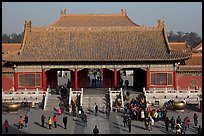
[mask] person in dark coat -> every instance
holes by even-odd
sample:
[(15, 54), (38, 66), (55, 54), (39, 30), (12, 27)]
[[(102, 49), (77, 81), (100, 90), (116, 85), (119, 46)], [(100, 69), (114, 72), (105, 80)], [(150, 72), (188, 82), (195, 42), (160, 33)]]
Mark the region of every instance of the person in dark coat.
[(44, 127), (45, 118), (44, 114), (42, 114), (41, 119), (42, 127)]
[(128, 124), (129, 132), (131, 132), (131, 126), (132, 120), (130, 116), (128, 119)]
[(127, 80), (125, 80), (125, 84), (127, 89), (128, 89), (129, 81)]
[(198, 134), (201, 135), (202, 135), (202, 129), (200, 125), (199, 124), (198, 130)]
[(67, 125), (67, 116), (65, 116), (63, 117), (64, 129), (66, 129)]
[(166, 129), (167, 132), (168, 130), (170, 121), (169, 120), (167, 116), (164, 120), (165, 125)]
[(98, 110), (98, 106), (95, 102), (95, 116), (97, 116)]
[(9, 125), (8, 120), (5, 120), (4, 125), (4, 126), (6, 133), (8, 133), (8, 129)]
[(108, 106), (106, 109), (106, 118), (109, 119), (110, 112), (110, 108)]
[(173, 116), (172, 117), (170, 121), (171, 127), (171, 128), (174, 132), (175, 126), (175, 120)]
[(26, 113), (24, 118), (25, 126), (26, 130), (28, 126), (28, 124), (27, 126), (28, 122), (28, 117)]
[(124, 127), (126, 127), (127, 126), (128, 118), (127, 114), (125, 114), (123, 118)]
[(198, 123), (198, 117), (196, 113), (194, 113), (194, 123), (196, 127)]
[(94, 129), (93, 130), (94, 135), (95, 134), (99, 134), (99, 130), (96, 125)]
[(182, 121), (179, 115), (176, 120), (176, 123), (181, 125)]

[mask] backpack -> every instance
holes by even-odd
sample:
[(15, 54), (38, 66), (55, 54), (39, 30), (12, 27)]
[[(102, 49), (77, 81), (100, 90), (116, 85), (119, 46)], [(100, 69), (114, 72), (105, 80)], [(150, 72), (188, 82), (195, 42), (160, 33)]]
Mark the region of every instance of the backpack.
[(178, 125), (176, 125), (176, 129), (180, 129), (180, 126)]

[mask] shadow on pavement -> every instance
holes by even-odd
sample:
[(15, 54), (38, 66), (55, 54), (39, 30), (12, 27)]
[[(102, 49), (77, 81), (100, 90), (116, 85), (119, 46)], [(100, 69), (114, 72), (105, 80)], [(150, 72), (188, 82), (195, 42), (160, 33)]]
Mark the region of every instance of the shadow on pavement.
[[(47, 127), (45, 127), (45, 125), (44, 125), (44, 127), (42, 127), (42, 124), (39, 123), (37, 122), (34, 122), (34, 124), (38, 125), (39, 126), (43, 128), (47, 128), (48, 129)], [(46, 124), (46, 123), (45, 124)], [(47, 124), (48, 125), (48, 124)]]
[(133, 125), (131, 126), (144, 130), (144, 127), (143, 126)]
[[(115, 128), (122, 130), (123, 131), (129, 132), (127, 129), (129, 128), (127, 126), (125, 127), (123, 125), (113, 122)], [(127, 128), (125, 129), (125, 128)]]
[[(18, 126), (17, 124), (14, 124), (15, 127), (14, 127), (10, 125), (8, 129), (8, 133), (6, 134), (23, 134), (29, 134), (29, 133), (21, 131), (23, 129), (18, 129)], [(2, 123), (2, 135), (3, 134), (5, 134), (7, 133), (5, 133), (5, 129), (3, 127), (4, 126)], [(16, 127), (16, 126), (17, 126), (17, 127)]]
[(61, 125), (58, 124), (56, 125), (64, 129), (65, 128)]

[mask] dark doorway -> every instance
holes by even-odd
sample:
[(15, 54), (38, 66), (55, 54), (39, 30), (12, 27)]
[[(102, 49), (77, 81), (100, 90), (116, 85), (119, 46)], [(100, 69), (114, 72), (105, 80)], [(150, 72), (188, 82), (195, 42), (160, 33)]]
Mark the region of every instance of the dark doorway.
[(102, 88), (103, 86), (103, 69), (99, 68), (89, 68), (88, 71), (88, 87), (91, 88)]
[(134, 88), (134, 90), (140, 92), (144, 91), (143, 90), (143, 87), (147, 86), (146, 85), (146, 71), (144, 70), (139, 68), (135, 68), (133, 74), (134, 72), (133, 76), (133, 80), (134, 84), (133, 82)]

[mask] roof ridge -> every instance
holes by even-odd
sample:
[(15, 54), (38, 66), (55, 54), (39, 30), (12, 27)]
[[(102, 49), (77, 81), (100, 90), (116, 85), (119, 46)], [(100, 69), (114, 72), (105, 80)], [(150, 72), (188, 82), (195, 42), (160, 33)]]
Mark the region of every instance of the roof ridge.
[(110, 27), (102, 26), (103, 27), (96, 26), (76, 27), (69, 27), (53, 26), (32, 26), (32, 30), (36, 31), (40, 30), (38, 31), (53, 30), (59, 30), (61, 31), (66, 30), (70, 30), (72, 31), (77, 30), (75, 31), (80, 30), (90, 30), (94, 31), (93, 30), (97, 31), (98, 29), (98, 31), (103, 30), (111, 30), (109, 31), (113, 30), (118, 31), (125, 30), (123, 31), (136, 30), (153, 30), (151, 31), (156, 30), (163, 30), (162, 28), (155, 26), (108, 26)]
[(119, 13), (111, 14), (107, 14), (103, 13), (97, 14), (93, 14), (89, 13), (91, 14), (69, 14), (61, 15), (62, 17), (71, 16), (126, 16), (123, 14), (117, 14)]

